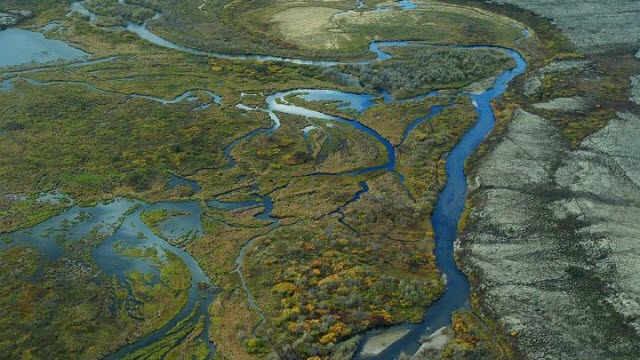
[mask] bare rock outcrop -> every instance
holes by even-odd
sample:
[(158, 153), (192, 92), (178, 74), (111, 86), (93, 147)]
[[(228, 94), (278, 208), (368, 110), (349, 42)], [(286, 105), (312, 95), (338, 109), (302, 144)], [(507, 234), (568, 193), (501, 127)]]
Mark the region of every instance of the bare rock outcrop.
[(461, 255), (464, 270), (475, 275), (474, 291), (480, 294), (482, 310), (508, 325), (506, 331), (517, 333), (516, 347), (526, 359), (634, 359), (640, 351), (640, 133), (640, 117), (629, 113), (620, 114), (603, 129), (586, 139), (579, 149), (571, 149), (559, 135), (557, 129), (544, 118), (519, 110), (499, 144), (482, 162), (470, 183), (477, 186), (470, 194), (476, 206), (472, 212), (467, 230), (462, 239)]
[(568, 112), (583, 111), (588, 109), (590, 105), (587, 100), (583, 97), (580, 96), (559, 98), (554, 99), (541, 103), (534, 104), (533, 107), (537, 109), (547, 110), (551, 110), (563, 112)]
[(608, 1), (596, 0), (564, 0), (560, 1), (540, 0), (500, 0), (495, 2), (513, 4), (552, 19), (568, 36), (578, 47), (582, 51), (589, 53), (605, 52), (615, 46), (637, 49), (640, 45), (640, 4), (634, 0), (612, 0)]
[(29, 10), (9, 10), (7, 11), (0, 11), (0, 29), (5, 29), (17, 25), (21, 22), (34, 16), (33, 12)]
[(575, 70), (583, 70), (587, 68), (591, 65), (591, 62), (587, 60), (570, 60), (564, 61), (553, 62), (545, 67), (538, 70), (528, 78), (525, 82), (523, 91), (525, 96), (532, 97), (539, 95), (542, 90), (543, 82), (545, 76)]
[(631, 101), (639, 105), (640, 105), (640, 75), (636, 75), (631, 77), (631, 92), (630, 101)]

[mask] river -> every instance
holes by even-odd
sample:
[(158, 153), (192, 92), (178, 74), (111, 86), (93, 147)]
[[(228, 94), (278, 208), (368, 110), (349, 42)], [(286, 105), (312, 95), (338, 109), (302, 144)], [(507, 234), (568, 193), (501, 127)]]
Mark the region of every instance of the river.
[[(93, 252), (94, 260), (105, 273), (122, 278), (128, 270), (155, 271), (148, 262), (121, 255), (113, 249), (117, 241), (122, 241), (128, 246), (139, 246), (138, 234), (143, 233), (147, 239), (146, 244), (177, 255), (188, 266), (192, 279), (187, 305), (167, 324), (160, 329), (125, 347), (108, 358), (115, 359), (132, 353), (162, 338), (174, 326), (195, 311), (200, 316), (206, 315), (208, 305), (216, 298), (211, 291), (203, 295), (198, 284), (213, 285), (192, 256), (180, 247), (172, 245), (164, 239), (186, 231), (200, 235), (203, 229), (200, 222), (201, 206), (196, 202), (148, 204), (135, 200), (117, 199), (111, 202), (88, 208), (74, 207), (30, 229), (8, 235), (15, 241), (10, 245), (0, 243), (0, 249), (17, 244), (30, 244), (36, 246), (47, 256), (57, 258), (62, 252), (48, 229), (64, 229), (71, 234), (66, 241), (72, 241), (96, 227), (109, 233), (108, 239)], [(448, 155), (446, 163), (447, 182), (438, 199), (432, 219), (436, 245), (435, 254), (438, 268), (447, 278), (444, 294), (428, 308), (422, 323), (400, 325), (391, 329), (400, 329), (407, 334), (376, 355), (366, 358), (389, 359), (397, 357), (401, 352), (412, 353), (418, 349), (421, 337), (450, 324), (452, 311), (469, 308), (469, 284), (466, 277), (457, 267), (454, 256), (454, 245), (457, 235), (457, 226), (465, 204), (466, 194), (465, 160), (473, 153), (493, 128), (495, 120), (490, 102), (505, 93), (509, 83), (526, 70), (526, 62), (520, 54), (512, 49), (496, 48), (509, 54), (516, 62), (517, 66), (500, 74), (492, 88), (480, 94), (459, 93), (472, 98), (479, 119)], [(380, 134), (358, 122), (308, 109), (288, 103), (285, 98), (293, 94), (308, 100), (342, 101), (346, 109), (361, 113), (375, 104), (373, 98), (384, 95), (385, 101), (395, 101), (385, 94), (351, 94), (333, 90), (311, 89), (297, 89), (268, 95), (266, 108), (245, 110), (268, 112), (273, 122), (272, 128), (256, 130), (231, 143), (224, 152), (231, 168), (236, 162), (230, 155), (234, 147), (260, 133), (277, 131), (281, 124), (277, 114), (282, 113), (304, 116), (329, 124), (333, 122), (349, 126), (378, 141), (386, 150), (388, 157), (384, 164), (357, 169), (338, 175), (353, 176), (381, 170), (396, 171), (396, 149)], [(238, 60), (278, 61), (319, 66), (335, 66), (341, 62), (306, 60), (257, 55), (235, 55), (192, 49), (172, 43), (150, 32), (146, 22), (141, 25), (129, 23), (128, 30), (157, 45), (198, 55)], [(63, 43), (67, 48), (44, 38), (41, 34), (24, 36), (23, 48), (58, 49), (55, 55), (45, 57), (37, 51), (25, 52), (25, 57), (5, 60), (0, 56), (0, 66), (20, 65), (31, 61), (46, 61), (76, 58), (87, 55)], [(140, 219), (141, 211), (157, 209), (177, 210), (185, 214), (164, 224), (167, 232), (163, 237), (156, 236)], [(271, 221), (270, 227), (277, 228), (278, 222), (270, 216), (273, 206), (269, 197), (257, 201), (226, 203), (214, 200), (207, 205), (227, 210), (263, 204), (266, 210), (256, 218)], [(238, 254), (234, 271), (239, 274), (249, 302), (262, 318), (261, 310), (245, 284), (241, 269), (245, 250), (254, 242), (253, 238), (247, 241)], [(359, 62), (383, 61), (390, 58), (381, 48), (385, 47), (417, 45), (411, 42), (395, 41), (391, 42), (372, 42), (369, 49), (377, 55), (375, 60)], [(167, 100), (136, 94), (129, 95), (170, 104), (190, 99), (194, 90), (209, 91), (205, 89), (187, 90), (175, 99)], [(425, 110), (425, 116), (417, 120), (405, 130), (404, 139), (419, 124), (430, 119), (441, 111), (441, 106)], [(187, 185), (195, 191), (199, 190), (197, 183), (171, 175), (168, 186)], [(0, 32), (0, 48), (15, 41), (15, 35)], [(72, 5), (73, 10), (95, 18), (79, 1)], [(364, 335), (363, 344), (380, 333), (389, 329), (370, 331)], [(202, 338), (213, 351), (214, 347), (206, 337), (210, 324), (207, 320)], [(207, 92), (211, 99), (211, 103), (220, 104), (222, 99), (212, 92)], [(355, 195), (354, 202), (368, 189), (367, 183), (361, 183), (362, 190)], [(415, 4), (403, 0), (402, 9), (414, 10)], [(11, 82), (5, 81), (0, 90), (11, 91)], [(85, 211), (93, 216), (80, 219), (77, 215)], [(414, 98), (438, 95), (437, 91)], [(303, 134), (313, 131), (313, 127), (307, 127)], [(66, 228), (70, 220), (74, 224), (70, 229)]]

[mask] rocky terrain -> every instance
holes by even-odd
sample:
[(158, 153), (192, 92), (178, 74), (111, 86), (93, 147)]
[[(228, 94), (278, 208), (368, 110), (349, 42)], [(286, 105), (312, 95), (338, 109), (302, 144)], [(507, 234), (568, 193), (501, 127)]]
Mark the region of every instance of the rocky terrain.
[(625, 48), (637, 48), (640, 44), (640, 22), (638, 18), (640, 14), (640, 3), (634, 0), (603, 1), (599, 0), (566, 0), (560, 1), (538, 0), (502, 0), (495, 2), (512, 4), (532, 11), (547, 18), (551, 18), (569, 37), (578, 47), (582, 52), (595, 53), (611, 50), (611, 47), (621, 46)]
[[(471, 276), (472, 290), (478, 297), (477, 310), (505, 328), (500, 331), (512, 339), (517, 357), (533, 359), (636, 359), (640, 349), (640, 109), (640, 74), (630, 77), (629, 103), (614, 107), (606, 125), (576, 144), (568, 141), (560, 127), (544, 114), (567, 114), (575, 123), (585, 119), (596, 100), (587, 92), (574, 96), (555, 96), (516, 110), (510, 124), (494, 148), (472, 171), (468, 178), (470, 197), (474, 205), (458, 251), (464, 271)], [(640, 46), (639, 2), (635, 1), (564, 1), (560, 2), (509, 0), (500, 2), (517, 5), (552, 19), (574, 43), (578, 51), (597, 56), (637, 51)], [(588, 59), (568, 60), (554, 62), (527, 75), (522, 91), (529, 99), (540, 98), (545, 86), (545, 77), (565, 73), (578, 74), (594, 65)], [(557, 88), (570, 88), (573, 81), (570, 77), (555, 76)], [(599, 76), (590, 76), (595, 82)]]
[[(640, 105), (640, 75), (636, 75), (631, 77), (631, 88), (630, 101), (631, 101), (639, 105)], [(638, 52), (635, 57), (639, 59), (640, 62), (640, 52)]]
[[(601, 130), (585, 139), (578, 148), (571, 148), (550, 121), (519, 109), (502, 139), (469, 180), (472, 200), (476, 206), (470, 217), (469, 226), (462, 240), (461, 257), (464, 269), (475, 278), (474, 291), (480, 295), (482, 311), (507, 326), (505, 332), (515, 335), (516, 349), (527, 359), (567, 359), (635, 358), (640, 350), (640, 225), (640, 117), (632, 113), (620, 113)], [(567, 100), (559, 99), (553, 103), (560, 104)]]
[(7, 11), (0, 11), (0, 30), (5, 29), (9, 27), (14, 26), (18, 24), (26, 19), (32, 18), (35, 14), (29, 10), (9, 10)]

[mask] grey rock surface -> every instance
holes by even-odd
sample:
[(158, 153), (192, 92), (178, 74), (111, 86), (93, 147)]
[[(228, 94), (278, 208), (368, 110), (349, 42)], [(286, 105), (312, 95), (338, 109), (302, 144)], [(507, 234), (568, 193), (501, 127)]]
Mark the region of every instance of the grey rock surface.
[(496, 78), (498, 78), (494, 76), (471, 84), (464, 88), (464, 90), (474, 94), (480, 94), (492, 88), (495, 84)]
[(513, 4), (549, 18), (559, 25), (580, 50), (589, 53), (596, 53), (605, 51), (613, 45), (618, 45), (636, 49), (640, 48), (640, 2), (636, 0), (614, 0), (610, 1), (596, 0), (501, 0), (495, 2)]
[(13, 14), (5, 13), (0, 13), (0, 28), (4, 27), (8, 27), (17, 25), (20, 20), (20, 17)]
[(452, 329), (448, 327), (443, 327), (422, 341), (422, 343), (418, 351), (410, 357), (410, 360), (417, 360), (438, 359), (440, 358), (445, 347), (454, 337), (454, 333)]
[(519, 110), (500, 142), (482, 162), (475, 176), (470, 178), (471, 196), (476, 205), (470, 217), (467, 230), (461, 241), (461, 255), (464, 271), (475, 274), (477, 281), (472, 289), (481, 295), (482, 308), (493, 317), (507, 324), (507, 332), (518, 331), (517, 348), (526, 359), (637, 359), (640, 347), (640, 117), (629, 113), (620, 114), (603, 129), (586, 139), (579, 149), (572, 150), (562, 139), (553, 125), (541, 117)]
[(553, 110), (563, 112), (570, 112), (587, 110), (589, 106), (588, 102), (585, 98), (578, 96), (574, 97), (562, 98), (553, 99), (546, 102), (534, 104), (534, 108), (546, 110)]
[[(571, 148), (553, 124), (545, 119), (522, 110), (517, 111), (501, 140), (469, 176), (469, 187), (474, 206), (458, 250), (464, 272), (475, 275), (472, 290), (479, 295), (480, 310), (497, 321), (506, 324), (505, 333), (517, 332), (514, 349), (525, 359), (638, 359), (640, 352), (640, 113), (631, 107), (610, 120), (605, 127), (585, 139), (578, 148)], [(640, 46), (640, 0), (601, 1), (597, 0), (504, 0), (497, 2), (514, 4), (552, 19), (582, 52), (595, 54), (618, 48), (638, 50)], [(586, 111), (593, 103), (589, 94), (579, 94), (583, 97), (545, 99), (542, 92), (546, 76), (560, 72), (590, 69), (590, 62), (569, 60), (550, 64), (530, 74), (523, 86), (524, 95), (545, 100), (532, 107), (558, 113)], [(640, 104), (640, 74), (631, 77), (630, 101)]]
[(24, 18), (32, 18), (35, 14), (30, 10), (9, 10), (8, 12), (17, 16)]
[(18, 24), (25, 19), (31, 18), (35, 15), (32, 11), (28, 10), (9, 10), (5, 12), (0, 12), (0, 29), (1, 29), (17, 25)]
[(583, 70), (587, 68), (591, 65), (591, 62), (587, 60), (569, 60), (567, 61), (561, 61), (553, 62), (545, 67), (538, 70), (528, 78), (525, 82), (523, 91), (526, 96), (538, 96), (542, 89), (544, 77), (550, 74), (560, 73), (578, 69)]
[(636, 75), (631, 77), (631, 92), (630, 101), (631, 101), (639, 105), (640, 105), (640, 75)]

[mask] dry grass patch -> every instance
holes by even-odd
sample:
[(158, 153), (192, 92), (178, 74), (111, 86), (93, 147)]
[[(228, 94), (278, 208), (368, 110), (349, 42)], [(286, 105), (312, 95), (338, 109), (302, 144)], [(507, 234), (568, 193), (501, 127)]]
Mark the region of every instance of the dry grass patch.
[(341, 33), (339, 27), (332, 22), (332, 17), (341, 11), (333, 8), (323, 7), (292, 7), (276, 14), (272, 17), (272, 21), (278, 24), (280, 32), (285, 39), (305, 48), (337, 49), (343, 47), (345, 42), (352, 40), (349, 35)]

